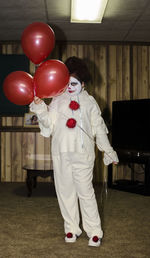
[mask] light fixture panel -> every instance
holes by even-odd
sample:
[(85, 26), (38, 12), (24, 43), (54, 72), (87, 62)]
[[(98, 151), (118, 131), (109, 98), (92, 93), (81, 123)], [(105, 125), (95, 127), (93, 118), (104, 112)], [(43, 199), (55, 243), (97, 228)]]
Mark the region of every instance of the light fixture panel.
[(71, 0), (71, 22), (74, 23), (101, 23), (102, 21), (103, 16), (108, 0)]

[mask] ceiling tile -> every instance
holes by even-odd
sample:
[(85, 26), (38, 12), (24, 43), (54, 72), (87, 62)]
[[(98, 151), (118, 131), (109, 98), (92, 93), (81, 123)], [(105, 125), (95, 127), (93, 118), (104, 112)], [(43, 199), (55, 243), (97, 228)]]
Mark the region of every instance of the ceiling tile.
[(22, 32), (31, 22), (41, 21), (50, 25), (54, 31), (56, 36), (56, 40), (83, 41), (131, 41), (150, 42), (149, 29), (150, 31), (150, 0), (109, 0), (106, 9), (103, 20), (101, 24), (86, 24), (70, 23), (70, 0), (17, 0), (10, 0), (4, 1), (0, 0), (0, 40), (20, 40)]

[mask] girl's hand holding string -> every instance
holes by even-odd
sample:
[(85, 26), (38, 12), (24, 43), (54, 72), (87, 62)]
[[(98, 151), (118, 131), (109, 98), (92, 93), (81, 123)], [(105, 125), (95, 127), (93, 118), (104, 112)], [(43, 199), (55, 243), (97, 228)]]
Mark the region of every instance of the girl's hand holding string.
[(36, 104), (40, 104), (44, 101), (43, 100), (36, 96), (34, 98), (34, 103)]

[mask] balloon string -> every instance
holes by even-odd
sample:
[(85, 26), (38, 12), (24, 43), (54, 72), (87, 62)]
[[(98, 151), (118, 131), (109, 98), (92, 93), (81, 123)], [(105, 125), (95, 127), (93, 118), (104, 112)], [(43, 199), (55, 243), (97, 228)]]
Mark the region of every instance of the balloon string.
[[(36, 95), (36, 85), (34, 83), (33, 88), (34, 98)], [(34, 68), (34, 72), (35, 74), (36, 70), (40, 64), (35, 64)]]
[(34, 87), (33, 91), (34, 93), (34, 98), (36, 95), (36, 88)]
[[(94, 144), (96, 144), (99, 149), (103, 149), (103, 148), (100, 144), (96, 143), (96, 141), (82, 128), (78, 123), (78, 121), (76, 125), (91, 139), (89, 140), (92, 140)], [(60, 114), (67, 119), (68, 119), (70, 118), (63, 113), (55, 109), (54, 107), (50, 106), (49, 110), (52, 109), (54, 109), (56, 112)], [(113, 161), (113, 160), (109, 154), (105, 152), (105, 155)]]

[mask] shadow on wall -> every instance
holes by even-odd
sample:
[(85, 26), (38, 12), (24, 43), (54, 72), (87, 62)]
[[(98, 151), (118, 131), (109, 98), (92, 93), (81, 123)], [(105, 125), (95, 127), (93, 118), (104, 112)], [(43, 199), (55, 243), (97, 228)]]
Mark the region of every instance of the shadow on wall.
[(100, 93), (100, 89), (103, 82), (103, 79), (98, 68), (94, 62), (86, 58), (84, 60), (87, 65), (88, 68), (90, 72), (91, 78), (91, 79), (87, 86), (87, 90), (89, 94), (93, 96), (96, 100), (101, 110), (102, 114), (102, 116), (104, 120), (109, 131), (110, 133), (111, 131), (111, 114), (109, 108), (107, 104), (107, 100), (101, 97)]
[[(49, 24), (54, 31), (55, 35), (55, 46), (53, 50), (50, 54), (47, 59), (55, 59), (62, 60), (62, 53), (66, 51), (67, 45), (67, 38), (64, 32), (60, 27), (55, 24)], [(56, 43), (57, 41), (57, 45), (56, 47)], [(57, 47), (58, 45), (58, 49)]]

